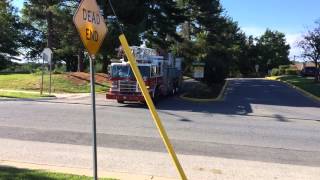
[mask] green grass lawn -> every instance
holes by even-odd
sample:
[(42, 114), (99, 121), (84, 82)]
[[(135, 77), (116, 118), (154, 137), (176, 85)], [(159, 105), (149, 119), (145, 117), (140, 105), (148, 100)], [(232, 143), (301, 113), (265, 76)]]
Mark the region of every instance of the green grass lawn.
[(309, 78), (296, 76), (284, 76), (282, 77), (278, 77), (279, 80), (284, 81), (300, 88), (318, 97), (320, 97), (320, 83), (315, 83), (313, 78)]
[[(30, 74), (0, 74), (0, 89), (15, 90), (25, 90), (38, 91), (40, 90), (41, 76), (42, 75)], [(57, 93), (62, 93), (60, 92), (69, 93), (89, 93), (90, 91), (90, 82), (86, 81), (85, 81), (80, 85), (71, 81), (67, 77), (65, 74), (54, 74), (52, 77), (52, 92)], [(108, 82), (103, 84), (96, 84), (96, 92), (103, 92), (109, 90), (109, 86)], [(49, 83), (49, 75), (45, 75), (44, 82), (44, 91), (48, 93)]]
[[(40, 170), (35, 170), (19, 169), (10, 167), (0, 166), (0, 179), (3, 180), (92, 180), (92, 177), (73, 175), (69, 174), (55, 173), (48, 172)], [(98, 179), (105, 180), (111, 180), (113, 179), (104, 178), (100, 178)]]
[(45, 95), (47, 94), (40, 95), (40, 93), (36, 93), (30, 92), (32, 93), (26, 92), (13, 92), (0, 90), (0, 97), (15, 98), (28, 98), (33, 99), (37, 98), (52, 97), (56, 97), (52, 95)]

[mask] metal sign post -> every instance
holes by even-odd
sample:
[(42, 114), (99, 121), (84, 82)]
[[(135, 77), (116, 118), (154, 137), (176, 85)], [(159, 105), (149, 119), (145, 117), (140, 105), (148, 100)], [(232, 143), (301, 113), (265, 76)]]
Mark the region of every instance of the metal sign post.
[(93, 151), (93, 175), (95, 180), (99, 179), (98, 178), (97, 169), (97, 158), (96, 123), (96, 114), (95, 91), (95, 73), (94, 68), (95, 54), (98, 52), (107, 32), (107, 27), (103, 17), (100, 13), (100, 9), (97, 4), (95, 0), (82, 0), (80, 3), (78, 8), (73, 18), (73, 21), (79, 33), (81, 39), (89, 54), (90, 58), (90, 70), (91, 86), (92, 108), (93, 118), (92, 122), (93, 138), (92, 136), (93, 142), (92, 141)]
[(47, 55), (43, 53), (42, 56), (43, 54), (42, 58), (43, 62), (42, 60), (42, 71), (41, 80), (40, 91), (40, 95), (44, 94), (43, 93), (43, 86), (44, 82), (43, 84), (44, 80), (44, 64), (45, 60), (47, 57)]
[(90, 76), (91, 90), (92, 104), (93, 120), (92, 125), (93, 137), (92, 141), (93, 139), (93, 167), (94, 179), (97, 180), (98, 175), (97, 174), (97, 152), (96, 135), (96, 110), (95, 93), (95, 73), (94, 64), (95, 56), (93, 55), (91, 56), (90, 57)]
[(49, 66), (49, 95), (51, 95), (51, 91), (52, 81), (52, 61), (50, 57)]
[(256, 64), (255, 67), (256, 73), (257, 78), (259, 74), (259, 64)]
[(193, 67), (193, 77), (196, 79), (200, 79), (204, 78), (204, 73), (205, 63), (195, 62), (196, 63), (192, 63)]

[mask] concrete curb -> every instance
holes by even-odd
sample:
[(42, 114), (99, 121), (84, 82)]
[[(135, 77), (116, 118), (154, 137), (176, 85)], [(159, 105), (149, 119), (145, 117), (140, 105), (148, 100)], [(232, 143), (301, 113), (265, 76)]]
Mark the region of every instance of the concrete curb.
[(210, 99), (203, 99), (195, 98), (185, 97), (185, 94), (180, 95), (179, 97), (184, 100), (194, 102), (209, 102), (224, 101), (225, 96), (225, 92), (227, 85), (228, 87), (229, 81), (230, 80), (226, 80), (224, 85), (219, 94), (218, 97)]
[(307, 97), (310, 98), (315, 101), (320, 103), (320, 98), (300, 88), (287, 82), (283, 81), (281, 81), (281, 80), (277, 78), (268, 77), (264, 79), (275, 81), (281, 82), (285, 84), (289, 87), (295, 89), (302, 94)]
[[(39, 164), (26, 162), (20, 162), (4, 160), (0, 160), (0, 166), (5, 166), (23, 169), (38, 170), (42, 170), (50, 172), (58, 173), (71, 174), (77, 175), (92, 176), (92, 171), (91, 169), (75, 167), (54, 166), (54, 165)], [(99, 174), (98, 174), (100, 178), (102, 177), (109, 178), (113, 178), (121, 180), (177, 180), (177, 179), (162, 177), (158, 177), (151, 175), (145, 175), (131, 174), (123, 172), (116, 172), (108, 171), (110, 172), (102, 171), (100, 169)]]

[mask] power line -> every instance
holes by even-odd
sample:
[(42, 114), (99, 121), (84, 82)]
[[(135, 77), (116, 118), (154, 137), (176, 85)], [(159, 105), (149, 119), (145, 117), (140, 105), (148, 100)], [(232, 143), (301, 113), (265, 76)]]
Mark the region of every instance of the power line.
[(117, 23), (122, 34), (123, 34), (123, 29), (121, 25), (117, 15), (116, 14), (113, 6), (111, 0), (109, 0), (109, 4), (113, 13), (115, 17), (116, 23)]

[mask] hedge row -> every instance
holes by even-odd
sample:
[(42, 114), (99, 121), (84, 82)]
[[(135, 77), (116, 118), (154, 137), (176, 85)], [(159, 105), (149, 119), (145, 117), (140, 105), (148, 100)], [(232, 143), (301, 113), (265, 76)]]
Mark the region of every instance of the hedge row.
[(298, 75), (298, 70), (294, 68), (290, 67), (290, 65), (280, 65), (279, 68), (273, 68), (271, 72), (271, 76), (287, 75)]

